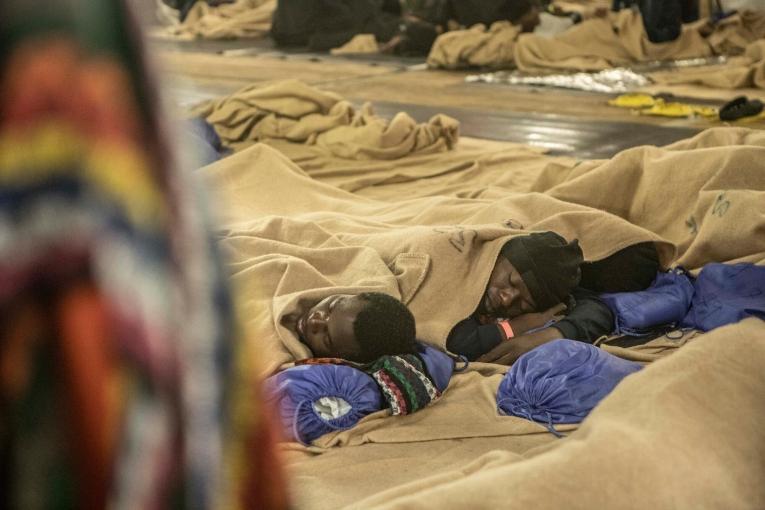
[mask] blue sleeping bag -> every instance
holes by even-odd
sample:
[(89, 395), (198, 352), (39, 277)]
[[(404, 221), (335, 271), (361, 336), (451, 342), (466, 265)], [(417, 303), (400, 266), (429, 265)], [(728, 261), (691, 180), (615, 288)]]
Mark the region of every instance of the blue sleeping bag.
[(658, 273), (654, 281), (649, 288), (643, 291), (615, 293), (606, 293), (599, 296), (609, 307), (614, 314), (615, 322), (615, 333), (622, 335), (643, 335), (660, 326), (672, 326), (680, 323), (686, 315), (694, 295), (694, 288), (693, 284), (685, 272), (680, 269), (665, 273)]
[[(386, 408), (386, 402), (376, 381), (363, 370), (348, 365), (326, 364), (311, 364), (291, 367), (266, 379), (266, 392), (277, 409), (285, 438), (307, 444), (330, 431), (351, 429), (365, 416)], [(455, 367), (455, 361), (441, 350), (420, 343), (420, 356), (436, 388), (442, 393), (447, 387)]]
[(546, 343), (522, 355), (513, 365), (500, 384), (497, 395), (497, 403), (500, 413), (515, 416), (546, 424), (551, 432), (558, 435), (552, 424), (580, 423), (600, 401), (611, 392), (624, 377), (641, 369), (642, 365), (619, 358), (589, 344), (567, 339), (561, 339)]
[(682, 326), (707, 331), (728, 324), (737, 322), (749, 316), (754, 316), (765, 319), (765, 266), (757, 266), (745, 263), (731, 265), (714, 263), (705, 265), (694, 283), (695, 293), (690, 308), (682, 321)]

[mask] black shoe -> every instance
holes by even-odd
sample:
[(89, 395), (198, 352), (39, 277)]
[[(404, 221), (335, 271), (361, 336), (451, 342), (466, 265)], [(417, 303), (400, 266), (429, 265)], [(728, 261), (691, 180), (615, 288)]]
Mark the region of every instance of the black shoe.
[(759, 115), (763, 110), (763, 103), (757, 99), (749, 100), (744, 96), (739, 96), (724, 105), (719, 111), (719, 119), (725, 121), (731, 121), (746, 117)]

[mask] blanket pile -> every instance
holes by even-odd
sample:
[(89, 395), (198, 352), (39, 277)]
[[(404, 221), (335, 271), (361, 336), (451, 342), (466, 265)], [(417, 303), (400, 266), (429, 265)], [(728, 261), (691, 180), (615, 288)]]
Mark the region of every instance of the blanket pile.
[(412, 154), (427, 154), (451, 149), (458, 142), (459, 122), (445, 115), (436, 115), (427, 122), (419, 124), (406, 113), (398, 113), (391, 121), (375, 115), (371, 105), (366, 103), (359, 111), (336, 94), (319, 90), (296, 80), (288, 80), (266, 86), (254, 85), (222, 98), (205, 102), (194, 108), (189, 115), (203, 118), (212, 125), (224, 145), (235, 150), (240, 150), (260, 141), (281, 140), (314, 146), (323, 154), (341, 158), (365, 160), (389, 160)]
[(213, 7), (202, 1), (196, 3), (191, 9), (183, 21), (164, 28), (154, 34), (155, 36), (182, 40), (207, 39), (263, 38), (267, 36), (270, 30), (273, 12), (276, 8), (276, 0), (237, 0), (233, 3)]
[(631, 10), (624, 10), (602, 18), (589, 19), (556, 36), (549, 38), (533, 34), (522, 34), (506, 23), (495, 24), (489, 30), (479, 25), (467, 30), (445, 33), (437, 39), (428, 58), (429, 67), (451, 69), (459, 67), (478, 66), (501, 68), (515, 66), (522, 71), (533, 72), (550, 70), (598, 71), (614, 67), (661, 60), (674, 60), (705, 57), (713, 55), (737, 55), (742, 53), (747, 45), (765, 36), (765, 13), (746, 11), (731, 17), (718, 24), (711, 36), (704, 38), (699, 31), (700, 23), (685, 25), (678, 40), (658, 44), (648, 41), (640, 14)]

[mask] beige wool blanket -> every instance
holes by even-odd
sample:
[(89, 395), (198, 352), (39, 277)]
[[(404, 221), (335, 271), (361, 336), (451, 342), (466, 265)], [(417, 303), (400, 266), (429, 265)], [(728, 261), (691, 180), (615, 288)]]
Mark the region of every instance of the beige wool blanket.
[[(573, 433), (563, 440), (550, 439), (547, 444), (520, 452), (513, 439), (496, 441), (494, 450), (471, 458), (466, 454), (462, 462), (437, 465), (431, 475), (395, 485), (365, 499), (345, 499), (346, 508), (371, 509), (494, 509), (498, 508), (573, 509), (680, 509), (757, 509), (765, 507), (765, 436), (761, 431), (765, 415), (762, 399), (765, 389), (765, 325), (760, 319), (749, 319), (708, 333), (678, 352), (624, 379)], [(364, 467), (370, 472), (403, 469), (418, 463), (376, 463), (372, 456)], [(310, 477), (309, 472), (300, 466), (295, 472)], [(304, 508), (328, 508), (314, 502)], [(368, 481), (373, 490), (379, 481)], [(364, 477), (356, 482), (364, 485)]]
[[(303, 144), (281, 145), (301, 149), (308, 172), (272, 148), (260, 143), (200, 170), (221, 206), (221, 245), (228, 260), (250, 349), (265, 361), (267, 374), (310, 353), (280, 321), (306, 303), (339, 292), (382, 291), (404, 300), (416, 315), (419, 337), (441, 347), (450, 328), (474, 310), (500, 247), (510, 237), (535, 230), (556, 230), (568, 238), (580, 238), (587, 259), (598, 259), (632, 242), (654, 240), (665, 264), (697, 269), (711, 261), (765, 263), (765, 132), (721, 127), (664, 148), (642, 147), (627, 150), (609, 160), (577, 162), (567, 158), (551, 158), (524, 147), (497, 148), (403, 157), (399, 173), (390, 162), (356, 161), (311, 154), (314, 148)], [(295, 506), (307, 509), (364, 508), (513, 508), (759, 508), (763, 500), (763, 463), (762, 408), (765, 323), (753, 319), (706, 334), (658, 339), (639, 349), (605, 348), (621, 356), (654, 364), (625, 380), (580, 427), (564, 440), (557, 440), (539, 424), (496, 414), (495, 393), (506, 367), (474, 363), (466, 373), (456, 374), (439, 402), (413, 415), (392, 418), (384, 411), (368, 416), (353, 429), (326, 434), (307, 448), (291, 443), (284, 446)], [(463, 158), (450, 167), (446, 158)], [(413, 197), (405, 191), (425, 188)]]
[(651, 73), (651, 79), (658, 84), (675, 85), (701, 85), (721, 89), (759, 88), (765, 90), (765, 38), (747, 45), (743, 56), (733, 58), (726, 65), (684, 69), (680, 69), (669, 72)]
[(212, 125), (224, 145), (235, 150), (240, 150), (260, 141), (282, 140), (314, 146), (320, 153), (333, 157), (364, 160), (392, 160), (411, 154), (425, 154), (449, 150), (456, 144), (459, 136), (459, 122), (445, 115), (434, 115), (428, 122), (419, 124), (406, 113), (401, 112), (389, 120), (376, 116), (370, 104), (365, 104), (359, 110), (336, 94), (319, 90), (297, 80), (287, 80), (263, 86), (259, 84), (249, 86), (228, 96), (204, 102), (191, 110), (190, 116), (201, 116)]
[(236, 2), (212, 7), (205, 2), (197, 2), (189, 12), (183, 22), (164, 28), (152, 35), (159, 37), (185, 40), (200, 39), (218, 39), (259, 38), (266, 37), (270, 31), (273, 12), (276, 8), (276, 0), (237, 0)]
[[(569, 239), (579, 238), (587, 260), (599, 260), (628, 245), (644, 241), (656, 241), (665, 267), (676, 263), (693, 270), (713, 261), (765, 260), (765, 177), (761, 162), (765, 160), (765, 133), (746, 130), (710, 130), (691, 140), (662, 149), (649, 147), (628, 150), (607, 161), (586, 162), (573, 167), (559, 166), (558, 183), (551, 174), (542, 177), (547, 190), (515, 192), (492, 186), (474, 190), (470, 197), (428, 196), (385, 201), (365, 198), (315, 180), (281, 154), (261, 144), (201, 169), (225, 210), (220, 222), (225, 226), (222, 243), (231, 261), (234, 283), (244, 297), (242, 315), (273, 369), (310, 353), (281, 323), (281, 318), (297, 311), (302, 303), (339, 292), (384, 291), (405, 301), (416, 316), (420, 338), (442, 347), (451, 328), (475, 309), (501, 246), (511, 237), (530, 231), (554, 230)], [(417, 188), (420, 178), (412, 175), (401, 177)]]
[(548, 37), (532, 34), (521, 34), (508, 23), (495, 24), (489, 30), (479, 25), (467, 30), (445, 33), (437, 39), (428, 58), (430, 67), (451, 69), (469, 66), (503, 68), (515, 66), (522, 71), (534, 73), (547, 70), (598, 71), (614, 67), (663, 60), (676, 60), (721, 55), (737, 55), (742, 53), (747, 45), (765, 36), (765, 13), (747, 11), (722, 21), (708, 38), (703, 38), (698, 29), (701, 23), (685, 25), (678, 40), (665, 43), (653, 43), (648, 40), (640, 14), (631, 10), (624, 10), (601, 18), (589, 19), (554, 37)]

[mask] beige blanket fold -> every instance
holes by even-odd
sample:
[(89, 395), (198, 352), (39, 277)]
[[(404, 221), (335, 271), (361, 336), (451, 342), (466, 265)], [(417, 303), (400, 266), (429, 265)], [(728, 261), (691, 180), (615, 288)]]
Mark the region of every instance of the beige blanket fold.
[(545, 193), (494, 190), (468, 198), (434, 196), (384, 201), (363, 198), (313, 179), (277, 151), (260, 144), (201, 169), (224, 209), (222, 243), (232, 264), (234, 282), (244, 297), (242, 315), (274, 368), (310, 353), (281, 323), (281, 318), (296, 311), (301, 303), (339, 292), (382, 291), (403, 299), (416, 316), (419, 338), (442, 347), (451, 328), (475, 310), (501, 246), (511, 237), (531, 231), (554, 230), (569, 239), (579, 239), (587, 260), (599, 260), (635, 242), (655, 241), (664, 266), (677, 263), (693, 270), (713, 261), (765, 261), (765, 173), (761, 171), (765, 155), (765, 133), (741, 129), (717, 129), (664, 149), (645, 147), (628, 150), (607, 161), (586, 162), (566, 171)]
[(446, 32), (437, 38), (428, 56), (427, 61), (428, 66), (432, 68), (457, 69), (467, 67), (493, 67), (498, 68), (511, 66), (513, 62), (513, 53), (516, 40), (521, 30), (508, 22), (496, 22), (487, 30), (485, 26), (479, 24), (469, 29)]
[(749, 44), (765, 37), (765, 13), (749, 11), (734, 15), (718, 24), (707, 39), (698, 31), (703, 21), (684, 26), (679, 39), (664, 43), (653, 43), (648, 40), (640, 13), (627, 9), (604, 17), (589, 19), (552, 38), (536, 34), (520, 34), (516, 28), (507, 23), (496, 23), (488, 30), (480, 24), (467, 30), (448, 32), (438, 37), (428, 58), (429, 67), (451, 69), (472, 66), (499, 68), (516, 66), (519, 70), (530, 73), (548, 72), (553, 70), (594, 71), (655, 61), (692, 59), (714, 55), (740, 55)]
[(733, 58), (724, 65), (708, 66), (653, 73), (650, 76), (653, 81), (660, 84), (672, 85), (683, 84), (700, 85), (722, 89), (758, 88), (765, 89), (765, 39), (750, 43), (746, 48), (743, 56)]
[(761, 434), (765, 415), (762, 398), (765, 393), (765, 324), (758, 319), (751, 319), (710, 332), (674, 354), (626, 378), (568, 438), (525, 453), (523, 461), (498, 443), (497, 451), (459, 464), (449, 471), (402, 485), (350, 505), (346, 508), (381, 509), (482, 509), (513, 508), (628, 509), (637, 508), (756, 509), (765, 507), (765, 435)]
[(199, 38), (206, 39), (260, 38), (267, 36), (270, 30), (273, 12), (276, 8), (276, 0), (237, 0), (236, 2), (212, 7), (205, 2), (197, 2), (191, 9), (183, 22), (155, 33), (154, 35), (160, 37), (191, 40)]
[(319, 153), (332, 157), (358, 160), (386, 160), (397, 159), (410, 154), (426, 154), (449, 150), (455, 146), (459, 137), (459, 122), (445, 115), (435, 115), (426, 123), (418, 123), (408, 114), (400, 112), (391, 120), (376, 116), (370, 103), (358, 110), (338, 95), (317, 89), (297, 80), (287, 80), (267, 85), (252, 85), (225, 97), (205, 102), (193, 108), (188, 115), (202, 117), (212, 125), (224, 145), (237, 151), (262, 141), (281, 140), (315, 146)]
[(624, 10), (609, 17), (587, 20), (552, 38), (546, 38), (530, 34), (521, 36), (516, 44), (514, 55), (516, 65), (520, 70), (531, 72), (541, 69), (565, 69), (581, 71), (596, 71), (613, 67), (657, 60), (673, 60), (711, 56), (713, 51), (694, 25), (685, 25), (679, 39), (671, 42), (656, 44), (648, 40), (640, 14), (631, 10)]

